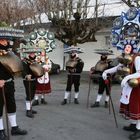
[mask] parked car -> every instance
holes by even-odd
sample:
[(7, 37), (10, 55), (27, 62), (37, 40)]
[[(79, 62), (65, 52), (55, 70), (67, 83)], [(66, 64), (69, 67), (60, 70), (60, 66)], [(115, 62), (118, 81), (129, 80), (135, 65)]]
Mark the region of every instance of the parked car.
[[(109, 59), (111, 67), (117, 66), (119, 63), (118, 59), (116, 58), (112, 58), (110, 59)], [(94, 74), (93, 78), (92, 76), (92, 81), (96, 83), (98, 83), (98, 80), (100, 75), (98, 74)], [(112, 75), (112, 83), (119, 83), (118, 79), (116, 77), (116, 73)], [(90, 71), (94, 71), (95, 66), (94, 66), (92, 67), (91, 67)]]
[(60, 68), (61, 68), (59, 64), (55, 64), (51, 59), (52, 66), (51, 71), (50, 69), (49, 74), (59, 74), (60, 72)]

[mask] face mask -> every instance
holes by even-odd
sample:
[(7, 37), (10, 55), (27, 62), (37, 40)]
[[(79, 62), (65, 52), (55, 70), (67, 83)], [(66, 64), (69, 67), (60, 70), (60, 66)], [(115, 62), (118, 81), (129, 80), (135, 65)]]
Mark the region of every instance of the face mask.
[(101, 56), (101, 60), (103, 61), (107, 59), (107, 57), (105, 56)]
[(35, 60), (36, 59), (36, 55), (29, 55), (29, 59), (31, 60)]
[(76, 57), (76, 54), (71, 54), (70, 56), (72, 59)]

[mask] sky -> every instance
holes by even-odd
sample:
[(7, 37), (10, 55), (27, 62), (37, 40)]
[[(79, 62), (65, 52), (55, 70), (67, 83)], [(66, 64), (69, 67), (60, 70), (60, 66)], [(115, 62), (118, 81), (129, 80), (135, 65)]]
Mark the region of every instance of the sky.
[[(119, 2), (116, 0), (111, 0), (111, 2), (110, 1), (108, 5), (107, 2), (107, 0), (106, 0), (105, 5), (103, 5), (99, 6), (99, 16), (116, 16), (121, 15), (122, 12), (126, 12), (129, 8), (126, 4), (122, 3), (113, 3), (113, 1), (116, 2), (114, 1)], [(90, 8), (89, 14), (90, 13), (93, 13), (91, 12), (95, 9), (94, 8), (95, 7)], [(102, 12), (103, 10), (104, 8), (104, 12)], [(102, 2), (103, 4), (103, 1)], [(111, 3), (112, 1), (112, 4)]]
[[(109, 3), (120, 2), (122, 0), (98, 0), (98, 3)], [(96, 0), (90, 0), (90, 3), (95, 4)]]

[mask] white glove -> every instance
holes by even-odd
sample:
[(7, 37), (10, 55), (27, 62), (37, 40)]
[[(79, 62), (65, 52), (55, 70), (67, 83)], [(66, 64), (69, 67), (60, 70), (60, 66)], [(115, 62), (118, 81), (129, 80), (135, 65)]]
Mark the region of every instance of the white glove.
[(124, 78), (121, 83), (121, 87), (123, 88), (126, 84), (129, 79), (127, 76), (125, 77)]
[(107, 78), (107, 73), (105, 72), (103, 72), (102, 77), (105, 81)]
[(111, 74), (117, 72), (117, 70), (121, 65), (122, 67), (122, 64), (118, 64), (118, 65), (112, 68), (105, 70), (102, 75), (102, 77), (105, 81), (107, 78), (107, 74)]
[(138, 72), (136, 72), (136, 73), (128, 75), (129, 76), (124, 77), (124, 78), (121, 83), (121, 87), (123, 87), (126, 83), (128, 80), (135, 78), (140, 78), (140, 73)]

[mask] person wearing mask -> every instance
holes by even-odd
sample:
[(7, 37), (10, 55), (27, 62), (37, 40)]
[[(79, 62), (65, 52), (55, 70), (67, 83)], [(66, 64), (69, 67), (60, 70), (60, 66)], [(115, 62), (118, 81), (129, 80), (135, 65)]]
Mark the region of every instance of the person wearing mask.
[(79, 58), (78, 55), (77, 51), (71, 51), (69, 57), (69, 59), (66, 64), (66, 69), (68, 73), (67, 76), (67, 83), (65, 92), (64, 96), (64, 100), (62, 101), (61, 105), (63, 105), (67, 104), (68, 97), (70, 96), (72, 88), (72, 86), (73, 84), (75, 89), (74, 102), (75, 104), (79, 104), (78, 98), (79, 94), (80, 79), (82, 70), (83, 70), (84, 65), (84, 61), (83, 63), (82, 59)]
[(26, 98), (26, 116), (30, 118), (32, 118), (35, 116), (33, 115), (37, 113), (37, 111), (33, 110), (32, 107), (32, 101), (34, 97), (36, 89), (36, 85), (37, 77), (42, 76), (44, 71), (41, 65), (37, 64), (36, 59), (36, 55), (34, 53), (30, 53), (28, 56), (28, 58), (25, 58), (23, 61), (23, 70), (22, 74), (23, 78), (23, 83), (25, 88)]
[(107, 55), (105, 54), (101, 54), (100, 60), (98, 61), (94, 68), (91, 68), (90, 73), (91, 78), (93, 76), (94, 76), (95, 73), (97, 75), (98, 73), (98, 79), (99, 85), (98, 92), (96, 100), (94, 104), (91, 104), (91, 108), (98, 107), (100, 107), (100, 102), (102, 98), (104, 91), (106, 91), (105, 104), (103, 105), (107, 108), (108, 107), (109, 97), (110, 92), (108, 86), (105, 82), (103, 78), (102, 79), (102, 74), (104, 70), (109, 68), (111, 67), (110, 63), (112, 62), (108, 60), (110, 59), (107, 59)]
[[(5, 38), (3, 40), (1, 37), (0, 42), (0, 52), (1, 56), (0, 61), (0, 140), (7, 140), (7, 135), (6, 135), (4, 126), (3, 121), (3, 110), (5, 106), (5, 110), (6, 116), (7, 116), (11, 126), (11, 135), (26, 135), (27, 133), (27, 131), (20, 128), (17, 123), (16, 116), (17, 118), (16, 112), (16, 108), (15, 93), (14, 78), (14, 74), (22, 71), (22, 64), (18, 57), (12, 52), (8, 50), (11, 47), (9, 43), (9, 40)], [(9, 129), (8, 127), (7, 129)]]

